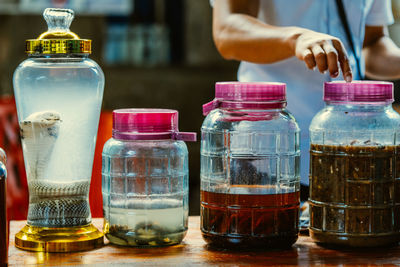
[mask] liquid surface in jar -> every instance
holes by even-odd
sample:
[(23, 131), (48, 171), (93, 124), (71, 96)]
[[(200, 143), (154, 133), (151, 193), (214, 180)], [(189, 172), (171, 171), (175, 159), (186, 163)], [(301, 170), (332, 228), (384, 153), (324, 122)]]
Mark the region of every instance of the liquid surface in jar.
[[(278, 194), (230, 194), (201, 191), (201, 229), (203, 234), (203, 238), (212, 246), (235, 249), (238, 248), (258, 249), (273, 248), (284, 248), (289, 247), (297, 240), (298, 234), (299, 200), (299, 192), (295, 192)], [(244, 191), (246, 190), (233, 190), (236, 191)], [(256, 186), (246, 186), (249, 187), (258, 187)]]
[(399, 175), (400, 167), (399, 146), (336, 146), (311, 144), (310, 193), (310, 235), (318, 242), (336, 245), (361, 246), (377, 246), (386, 245), (400, 241), (399, 231), (400, 227), (400, 184)]

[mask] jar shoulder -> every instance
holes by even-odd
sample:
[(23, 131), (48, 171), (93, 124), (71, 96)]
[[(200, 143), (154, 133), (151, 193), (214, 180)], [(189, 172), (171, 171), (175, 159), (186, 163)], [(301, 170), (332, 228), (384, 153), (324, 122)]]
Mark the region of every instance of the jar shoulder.
[(100, 66), (93, 60), (89, 58), (27, 58), (18, 65), (15, 72), (19, 72), (27, 70), (36, 69), (42, 69), (44, 70), (48, 68), (54, 69), (61, 68), (67, 70), (68, 68), (75, 69), (91, 69), (95, 71), (100, 72), (100, 74), (104, 76), (104, 74)]
[(279, 131), (298, 131), (300, 130), (295, 118), (288, 110), (284, 109), (277, 110), (247, 111), (232, 111), (220, 109), (215, 109), (207, 115), (202, 125), (202, 131), (213, 130), (247, 131), (264, 131), (268, 130)]
[(327, 106), (317, 113), (312, 120), (310, 127), (310, 131), (330, 130), (331, 131), (361, 131), (392, 130), (396, 130), (400, 129), (400, 115), (390, 106), (379, 108), (365, 108), (361, 109), (342, 106), (337, 107)]
[[(15, 71), (13, 77), (14, 82), (20, 81), (21, 78), (40, 77), (53, 70), (61, 71), (67, 75), (75, 75), (98, 79), (97, 80), (101, 83), (104, 83), (105, 78), (104, 73), (99, 65), (93, 60), (89, 58), (28, 58), (21, 62), (18, 66)], [(80, 70), (77, 74), (76, 70)]]
[(185, 142), (181, 141), (173, 140), (166, 140), (152, 141), (148, 140), (144, 141), (137, 140), (133, 141), (128, 141), (111, 138), (105, 144), (103, 148), (103, 156), (118, 157), (141, 156), (147, 155), (150, 156), (158, 156), (162, 157), (167, 156), (187, 156), (188, 150)]

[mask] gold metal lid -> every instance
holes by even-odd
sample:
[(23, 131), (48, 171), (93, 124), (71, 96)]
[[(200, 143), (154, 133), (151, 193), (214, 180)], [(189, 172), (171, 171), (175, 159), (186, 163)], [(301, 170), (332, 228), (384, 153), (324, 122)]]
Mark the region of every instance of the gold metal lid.
[(91, 54), (91, 40), (87, 39), (82, 39), (76, 34), (70, 31), (69, 27), (74, 17), (74, 13), (73, 10), (68, 9), (48, 8), (44, 10), (43, 16), (48, 25), (48, 31), (44, 32), (36, 39), (32, 39), (26, 40), (26, 53), (31, 54)]

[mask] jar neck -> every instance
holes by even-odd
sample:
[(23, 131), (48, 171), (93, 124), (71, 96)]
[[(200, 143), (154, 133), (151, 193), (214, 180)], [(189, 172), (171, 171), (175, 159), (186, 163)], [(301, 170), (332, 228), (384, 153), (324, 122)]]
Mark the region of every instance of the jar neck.
[(219, 99), (214, 99), (214, 100), (203, 105), (203, 115), (208, 115), (211, 111), (215, 109), (236, 110), (246, 110), (250, 112), (249, 110), (262, 110), (267, 111), (269, 110), (284, 109), (288, 103), (284, 100), (278, 101), (239, 101)]
[(270, 113), (274, 113), (283, 111), (287, 108), (270, 108), (266, 109), (254, 108), (232, 108), (220, 107), (219, 110), (226, 112), (241, 113), (250, 114), (254, 113), (255, 114)]
[(43, 58), (46, 59), (60, 59), (64, 58), (73, 59), (85, 59), (89, 57), (89, 54), (85, 54), (81, 53), (83, 54), (30, 54), (29, 53), (28, 58), (37, 59), (35, 58), (39, 59)]
[(377, 111), (381, 111), (385, 110), (393, 108), (392, 107), (392, 103), (390, 102), (369, 103), (349, 102), (341, 102), (325, 101), (326, 107), (330, 108), (329, 107), (342, 110), (360, 110)]
[(280, 109), (285, 108), (286, 106), (286, 102), (245, 102), (231, 101), (227, 101), (223, 100), (225, 101), (220, 101), (219, 107), (221, 108), (230, 109), (244, 109), (248, 110), (250, 109), (259, 110)]
[(129, 141), (142, 141), (146, 140), (150, 141), (163, 140), (169, 140), (180, 141), (195, 142), (197, 138), (197, 134), (192, 132), (175, 132), (177, 131), (169, 132), (155, 132), (147, 133), (127, 132), (123, 132), (113, 129), (112, 136), (115, 139)]

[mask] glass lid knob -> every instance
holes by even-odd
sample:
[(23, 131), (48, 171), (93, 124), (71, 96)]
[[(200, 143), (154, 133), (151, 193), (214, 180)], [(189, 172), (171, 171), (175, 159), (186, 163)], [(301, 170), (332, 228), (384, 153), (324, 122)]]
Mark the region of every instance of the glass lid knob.
[(70, 31), (69, 29), (72, 21), (74, 18), (74, 11), (70, 9), (69, 9), (48, 8), (44, 10), (43, 16), (47, 23), (48, 27), (48, 31), (56, 31), (65, 32)]
[(39, 36), (39, 39), (79, 39), (79, 36), (72, 32), (69, 29), (73, 19), (74, 19), (74, 11), (70, 9), (48, 8), (44, 10), (43, 16), (47, 23), (48, 27), (48, 31)]

